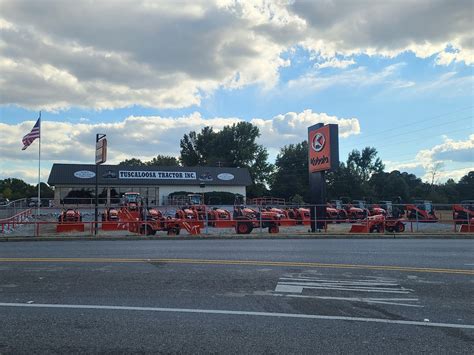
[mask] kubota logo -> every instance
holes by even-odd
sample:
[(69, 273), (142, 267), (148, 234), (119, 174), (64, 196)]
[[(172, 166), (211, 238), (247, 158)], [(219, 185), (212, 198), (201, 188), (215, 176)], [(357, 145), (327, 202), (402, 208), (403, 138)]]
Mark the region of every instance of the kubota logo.
[(325, 142), (325, 138), (323, 134), (321, 133), (317, 133), (313, 138), (312, 142), (311, 143), (312, 149), (317, 152), (319, 152), (324, 148)]

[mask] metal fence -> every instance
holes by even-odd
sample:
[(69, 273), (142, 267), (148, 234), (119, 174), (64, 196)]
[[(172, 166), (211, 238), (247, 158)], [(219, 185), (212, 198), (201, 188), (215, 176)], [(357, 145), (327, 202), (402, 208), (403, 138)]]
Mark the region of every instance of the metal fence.
[[(292, 235), (306, 235), (311, 232), (312, 221), (317, 225), (316, 233), (323, 235), (383, 234), (392, 236), (414, 233), (426, 235), (437, 235), (457, 233), (474, 233), (474, 212), (471, 206), (435, 204), (432, 211), (426, 211), (422, 205), (406, 204), (396, 204), (385, 210), (385, 215), (377, 215), (373, 205), (362, 208), (350, 205), (333, 206), (327, 205), (286, 205), (208, 206), (202, 212), (192, 212), (196, 207), (143, 205), (139, 207), (141, 213), (135, 212), (133, 219), (128, 217), (111, 222), (104, 218), (105, 212), (110, 208), (121, 210), (119, 203), (107, 206), (104, 198), (99, 206), (99, 219), (95, 222), (94, 199), (89, 199), (87, 204), (81, 203), (64, 203), (58, 206), (51, 204), (49, 199), (44, 199), (38, 216), (37, 204), (22, 200), (1, 207), (0, 236), (23, 237), (50, 236), (129, 236), (142, 234), (155, 235), (197, 234), (205, 236), (220, 236), (240, 234), (257, 235), (269, 234)], [(77, 211), (80, 216), (77, 229), (70, 226), (75, 223), (69, 223), (61, 219), (62, 214), (68, 210)], [(151, 208), (159, 213), (159, 219), (148, 218)]]
[(26, 199), (19, 199), (21, 200), (17, 200), (9, 202), (10, 203), (0, 205), (0, 220), (5, 219), (11, 217), (24, 210), (28, 208), (28, 200)]

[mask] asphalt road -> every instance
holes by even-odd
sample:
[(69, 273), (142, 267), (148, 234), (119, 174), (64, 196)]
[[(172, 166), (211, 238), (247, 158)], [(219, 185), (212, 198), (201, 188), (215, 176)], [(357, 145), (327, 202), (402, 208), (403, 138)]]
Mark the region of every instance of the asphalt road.
[(0, 353), (152, 353), (421, 353), (474, 353), (474, 242), (470, 240), (190, 240), (184, 241), (99, 241), (1, 243), (0, 251)]

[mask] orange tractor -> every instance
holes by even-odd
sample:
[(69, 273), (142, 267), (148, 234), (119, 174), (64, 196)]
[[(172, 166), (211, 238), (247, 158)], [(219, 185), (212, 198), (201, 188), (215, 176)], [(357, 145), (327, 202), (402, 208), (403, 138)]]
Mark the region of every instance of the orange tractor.
[(177, 210), (175, 214), (175, 218), (185, 219), (206, 220), (206, 207), (203, 203), (203, 196), (200, 194), (189, 194), (186, 196), (187, 202), (186, 200), (186, 205)]
[(71, 208), (62, 211), (58, 218), (58, 223), (56, 227), (56, 232), (66, 232), (75, 231), (84, 232), (84, 223), (82, 223), (82, 217), (79, 211)]
[(454, 220), (456, 224), (469, 224), (469, 222), (473, 217), (474, 219), (474, 200), (466, 200), (460, 202), (462, 203), (458, 204), (454, 204), (453, 207), (453, 220)]
[(216, 227), (220, 224), (219, 221), (228, 221), (232, 220), (232, 216), (230, 212), (228, 210), (221, 208), (215, 207), (209, 210), (208, 211), (208, 225), (212, 227)]
[(378, 215), (387, 216), (387, 211), (378, 204), (374, 204), (368, 207), (369, 213), (370, 216), (374, 216)]
[(435, 210), (431, 202), (432, 201), (420, 200), (416, 200), (414, 204), (408, 204), (405, 206), (407, 218), (411, 220), (416, 220), (420, 222), (437, 222), (438, 218), (435, 214)]
[(118, 222), (119, 220), (119, 210), (113, 207), (109, 207), (105, 209), (101, 217), (103, 222)]
[(79, 211), (71, 208), (62, 211), (58, 218), (58, 222), (61, 223), (77, 223), (82, 222), (82, 217)]
[(333, 200), (327, 204), (326, 210), (326, 214), (327, 218), (330, 222), (334, 222), (339, 223), (348, 219), (348, 215), (347, 211), (343, 208), (343, 205), (341, 200)]
[(352, 222), (353, 221), (365, 219), (369, 214), (369, 212), (365, 205), (364, 201), (355, 201), (351, 204), (347, 204), (345, 210), (347, 214), (348, 219)]
[(308, 208), (303, 208), (299, 207), (301, 208), (291, 208), (287, 210), (288, 216), (289, 218), (294, 219), (296, 220), (296, 224), (299, 225), (310, 225), (311, 220), (310, 209)]
[(140, 198), (140, 193), (136, 192), (125, 192), (120, 204), (122, 206), (120, 207), (125, 207), (129, 209), (127, 210), (133, 211), (137, 211), (138, 209), (141, 197)]
[(379, 205), (373, 205), (380, 208), (384, 210), (385, 212), (385, 216), (389, 218), (399, 218), (403, 217), (404, 211), (402, 207), (396, 206), (391, 202), (393, 201), (381, 201), (377, 204)]
[(234, 206), (233, 218), (235, 221), (235, 228), (237, 234), (249, 234), (255, 228), (268, 228), (269, 233), (279, 233), (279, 227), (281, 224), (282, 215), (280, 213), (269, 211), (263, 210), (260, 212), (251, 208), (243, 206)]
[(356, 224), (352, 224), (350, 232), (353, 233), (382, 233), (386, 231), (392, 233), (401, 233), (405, 231), (405, 225), (402, 220), (398, 219), (387, 218), (383, 215), (375, 215), (373, 216), (369, 216), (365, 219)]

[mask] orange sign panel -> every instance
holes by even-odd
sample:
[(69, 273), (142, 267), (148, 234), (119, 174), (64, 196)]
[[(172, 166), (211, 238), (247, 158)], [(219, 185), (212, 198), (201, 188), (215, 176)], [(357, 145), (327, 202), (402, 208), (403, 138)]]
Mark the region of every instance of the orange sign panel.
[(308, 135), (309, 151), (309, 173), (328, 170), (332, 169), (331, 168), (331, 152), (330, 131), (330, 127), (327, 125), (311, 131), (310, 130)]

